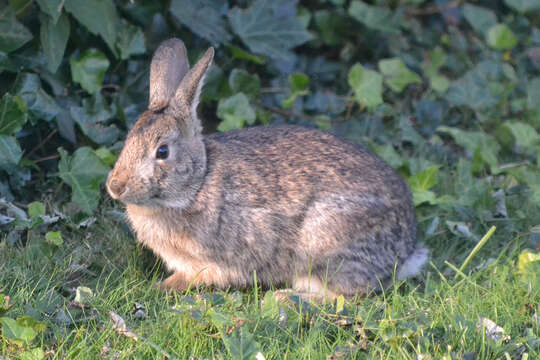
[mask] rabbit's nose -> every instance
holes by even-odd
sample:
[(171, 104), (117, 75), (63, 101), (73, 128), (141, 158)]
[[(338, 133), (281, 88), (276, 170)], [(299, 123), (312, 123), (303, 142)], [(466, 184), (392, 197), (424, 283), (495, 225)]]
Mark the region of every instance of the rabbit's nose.
[(126, 181), (121, 181), (120, 179), (116, 178), (111, 178), (108, 182), (108, 189), (110, 193), (113, 198), (117, 198), (119, 197), (125, 192), (126, 188)]

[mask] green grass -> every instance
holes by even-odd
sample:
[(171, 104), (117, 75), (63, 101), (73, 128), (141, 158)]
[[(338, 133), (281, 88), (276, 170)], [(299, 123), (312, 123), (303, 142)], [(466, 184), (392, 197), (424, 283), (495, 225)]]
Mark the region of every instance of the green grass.
[[(50, 359), (76, 358), (80, 359), (115, 358), (121, 359), (170, 357), (180, 359), (233, 358), (242, 332), (245, 349), (259, 351), (268, 359), (338, 359), (342, 358), (413, 359), (463, 358), (474, 353), (477, 359), (520, 358), (527, 352), (530, 359), (540, 358), (539, 327), (532, 321), (532, 314), (539, 309), (539, 289), (527, 287), (516, 268), (517, 257), (526, 243), (525, 237), (510, 234), (504, 222), (464, 270), (464, 276), (457, 276), (452, 267), (459, 268), (474, 246), (471, 241), (456, 237), (442, 228), (424, 241), (432, 251), (432, 261), (418, 278), (396, 285), (385, 292), (345, 303), (344, 310), (337, 315), (335, 304), (325, 306), (292, 301), (279, 304), (263, 289), (217, 291), (207, 288), (193, 289), (186, 293), (162, 293), (153, 286), (165, 274), (150, 253), (138, 247), (123, 224), (113, 221), (104, 210), (97, 222), (87, 230), (76, 230), (73, 225), (60, 225), (65, 243), (59, 248), (44, 244), (42, 230), (37, 228), (26, 233), (25, 244), (9, 245), (4, 241), (0, 243), (0, 294), (8, 295), (13, 306), (4, 316), (15, 318), (27, 314), (46, 324), (47, 328), (28, 344), (17, 345), (5, 337), (0, 337), (0, 354), (6, 358), (16, 358), (33, 348), (42, 348)], [(510, 336), (509, 342), (495, 343), (476, 327), (481, 317), (490, 318)], [(88, 286), (95, 294), (88, 306), (82, 309), (72, 304), (77, 286)], [(140, 340), (135, 341), (114, 330), (109, 311), (119, 314)], [(138, 320), (133, 315), (136, 302), (145, 306), (147, 318)], [(496, 259), (489, 266), (473, 270), (481, 261), (492, 256)], [(424, 229), (434, 215), (419, 219)]]

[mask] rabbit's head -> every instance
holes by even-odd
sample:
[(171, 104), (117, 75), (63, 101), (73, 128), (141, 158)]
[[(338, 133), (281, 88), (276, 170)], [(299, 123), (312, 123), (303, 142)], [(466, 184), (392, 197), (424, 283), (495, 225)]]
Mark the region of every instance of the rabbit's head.
[(209, 48), (193, 68), (189, 69), (185, 46), (181, 40), (171, 39), (162, 43), (153, 56), (150, 71), (150, 83), (149, 106), (129, 132), (123, 148), (113, 170), (109, 174), (107, 182), (107, 190), (113, 198), (128, 204), (134, 204), (147, 207), (162, 207), (185, 208), (194, 197), (202, 183), (206, 169), (206, 155), (201, 133), (201, 124), (196, 111), (205, 75), (211, 64), (214, 54), (213, 48)]

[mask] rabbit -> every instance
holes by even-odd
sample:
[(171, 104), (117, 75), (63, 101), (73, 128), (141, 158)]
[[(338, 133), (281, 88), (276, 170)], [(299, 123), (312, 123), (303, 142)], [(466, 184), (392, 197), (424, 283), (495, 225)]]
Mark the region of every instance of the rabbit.
[(363, 295), (391, 283), (394, 276), (401, 280), (418, 273), (428, 257), (427, 249), (417, 241), (416, 219), (410, 192), (406, 183), (390, 166), (362, 146), (347, 142), (327, 132), (293, 125), (261, 126), (203, 136), (197, 109), (205, 76), (215, 55), (211, 46), (190, 70), (184, 44), (181, 40), (173, 38), (162, 43), (153, 56), (150, 67), (149, 106), (130, 130), (114, 167), (108, 175), (106, 186), (111, 197), (125, 204), (127, 216), (139, 242), (152, 250), (173, 274), (160, 283), (161, 288), (181, 291), (202, 284), (224, 289), (249, 287), (256, 280), (266, 287), (291, 286), (294, 291), (305, 293), (348, 296)]

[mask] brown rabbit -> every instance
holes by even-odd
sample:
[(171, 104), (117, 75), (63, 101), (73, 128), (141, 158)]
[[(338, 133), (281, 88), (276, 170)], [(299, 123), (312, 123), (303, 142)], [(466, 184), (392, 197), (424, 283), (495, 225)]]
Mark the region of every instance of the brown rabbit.
[(162, 258), (173, 274), (161, 283), (162, 288), (186, 289), (190, 284), (210, 284), (221, 288), (250, 286), (255, 276), (263, 285), (291, 284), (295, 290), (317, 294), (343, 294), (349, 296), (365, 293), (391, 281), (393, 272), (399, 280), (416, 274), (427, 259), (427, 250), (416, 242), (416, 221), (410, 193), (404, 180), (389, 166), (363, 147), (342, 140), (322, 131), (294, 126), (265, 126), (204, 136), (196, 110), (205, 76), (214, 56), (213, 48), (209, 49), (190, 71), (183, 41), (171, 38), (158, 48), (151, 62), (149, 107), (130, 131), (118, 161), (108, 177), (107, 188), (112, 197), (126, 204), (128, 218), (140, 241)]

